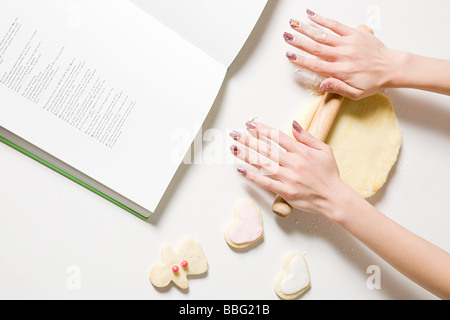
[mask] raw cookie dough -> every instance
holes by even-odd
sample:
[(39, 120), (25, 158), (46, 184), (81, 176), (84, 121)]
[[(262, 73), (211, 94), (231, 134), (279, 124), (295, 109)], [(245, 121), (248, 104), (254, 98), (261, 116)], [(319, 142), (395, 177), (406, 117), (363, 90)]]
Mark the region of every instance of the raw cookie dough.
[[(374, 195), (385, 183), (391, 169), (397, 160), (402, 143), (402, 134), (391, 102), (385, 95), (377, 94), (356, 102), (346, 98), (330, 131), (326, 142), (332, 149), (339, 168), (341, 179), (349, 185), (363, 197), (368, 198)], [(308, 128), (319, 104), (322, 96), (317, 96), (309, 104), (303, 107), (296, 120), (303, 128)]]
[(263, 237), (263, 226), (261, 212), (257, 205), (250, 201), (240, 201), (234, 209), (234, 220), (229, 224), (224, 233), (226, 242), (231, 246), (237, 248), (245, 248)]
[(287, 300), (295, 299), (308, 289), (311, 285), (311, 282), (308, 268), (307, 263), (303, 255), (298, 253), (289, 253), (283, 261), (283, 271), (276, 279), (274, 285), (274, 289), (277, 295), (281, 298)]
[(167, 245), (162, 248), (162, 263), (154, 266), (150, 272), (150, 282), (156, 287), (165, 287), (172, 281), (178, 286), (183, 289), (188, 288), (188, 282), (187, 275), (197, 275), (205, 273), (208, 269), (207, 258), (200, 244), (190, 237), (188, 237), (179, 246), (175, 252), (170, 245)]

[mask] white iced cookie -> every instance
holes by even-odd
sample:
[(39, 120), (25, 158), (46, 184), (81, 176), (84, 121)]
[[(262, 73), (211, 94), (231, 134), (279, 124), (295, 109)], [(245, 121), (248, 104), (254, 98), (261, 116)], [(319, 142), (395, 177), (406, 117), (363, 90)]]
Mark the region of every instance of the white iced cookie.
[(226, 242), (231, 246), (237, 248), (245, 248), (263, 237), (263, 226), (261, 212), (257, 205), (250, 201), (241, 201), (234, 209), (234, 219), (227, 227), (224, 234)]
[(308, 289), (311, 285), (311, 282), (308, 268), (307, 263), (303, 255), (296, 253), (289, 253), (283, 261), (283, 272), (279, 275), (275, 281), (274, 288), (277, 295), (281, 298), (287, 300), (295, 299)]
[[(402, 143), (402, 134), (391, 102), (385, 95), (377, 94), (370, 97), (357, 101), (345, 99), (343, 103), (325, 142), (332, 148), (340, 173), (341, 179), (349, 185), (363, 197), (368, 198), (374, 195), (385, 183), (391, 169), (397, 160)], [(320, 96), (315, 98), (307, 105), (303, 107), (296, 120), (304, 128), (308, 128), (321, 99)]]
[(150, 272), (150, 282), (156, 287), (166, 287), (171, 281), (181, 288), (184, 289), (188, 288), (188, 275), (197, 275), (205, 273), (208, 268), (207, 258), (200, 244), (191, 237), (187, 238), (178, 246), (175, 252), (170, 245), (167, 245), (162, 248), (161, 261), (162, 263), (154, 266)]

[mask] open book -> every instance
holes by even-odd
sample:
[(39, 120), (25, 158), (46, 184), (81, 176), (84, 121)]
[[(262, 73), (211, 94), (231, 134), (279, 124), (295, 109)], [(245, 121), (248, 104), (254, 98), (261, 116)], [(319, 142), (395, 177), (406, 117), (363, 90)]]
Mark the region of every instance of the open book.
[[(174, 139), (173, 133), (181, 129), (192, 131), (193, 126), (201, 127), (218, 93), (228, 68), (253, 28), (266, 4), (266, 0), (241, 1), (237, 0), (146, 1), (142, 0), (0, 0), (0, 140), (138, 216), (145, 219), (154, 211), (188, 150), (194, 137), (181, 141)], [(217, 37), (209, 38), (214, 20), (218, 24)]]

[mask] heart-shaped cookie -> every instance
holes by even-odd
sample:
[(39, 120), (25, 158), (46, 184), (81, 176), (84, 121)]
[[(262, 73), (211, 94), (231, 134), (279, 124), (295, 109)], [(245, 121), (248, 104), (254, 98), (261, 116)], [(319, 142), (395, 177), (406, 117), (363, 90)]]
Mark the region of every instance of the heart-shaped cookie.
[(263, 227), (261, 214), (257, 205), (250, 201), (242, 201), (234, 208), (234, 221), (225, 229), (225, 239), (230, 246), (237, 248), (242, 248), (250, 245), (263, 237)]
[(283, 273), (279, 275), (274, 284), (274, 289), (277, 294), (280, 298), (288, 300), (296, 298), (304, 292), (309, 288), (311, 284), (309, 272), (306, 260), (305, 260), (304, 256), (298, 253), (292, 253), (287, 255), (283, 262)]

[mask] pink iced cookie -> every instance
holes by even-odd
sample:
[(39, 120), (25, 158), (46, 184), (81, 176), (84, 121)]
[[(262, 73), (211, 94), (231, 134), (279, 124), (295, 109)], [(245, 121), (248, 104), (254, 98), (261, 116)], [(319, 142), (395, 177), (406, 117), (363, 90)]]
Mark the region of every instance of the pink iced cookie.
[(234, 210), (234, 219), (225, 230), (225, 241), (231, 246), (237, 248), (242, 248), (250, 245), (263, 237), (263, 230), (262, 217), (259, 209), (256, 204), (250, 201), (243, 201), (236, 206)]

